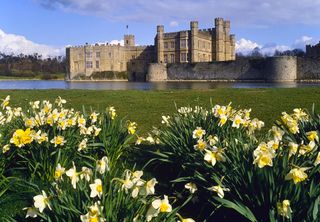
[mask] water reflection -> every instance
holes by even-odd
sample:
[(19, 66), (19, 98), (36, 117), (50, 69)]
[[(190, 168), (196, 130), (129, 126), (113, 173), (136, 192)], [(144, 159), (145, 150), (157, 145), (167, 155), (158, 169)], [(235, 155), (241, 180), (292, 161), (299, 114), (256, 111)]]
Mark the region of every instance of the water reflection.
[(293, 82), (283, 83), (259, 83), (231, 82), (194, 82), (190, 81), (186, 82), (121, 82), (93, 82), (89, 81), (73, 82), (66, 82), (61, 80), (53, 81), (22, 80), (17, 81), (5, 80), (0, 82), (0, 89), (80, 89), (103, 90), (156, 90), (179, 89), (202, 89), (225, 88), (285, 88), (314, 87), (319, 87), (320, 83), (297, 83)]

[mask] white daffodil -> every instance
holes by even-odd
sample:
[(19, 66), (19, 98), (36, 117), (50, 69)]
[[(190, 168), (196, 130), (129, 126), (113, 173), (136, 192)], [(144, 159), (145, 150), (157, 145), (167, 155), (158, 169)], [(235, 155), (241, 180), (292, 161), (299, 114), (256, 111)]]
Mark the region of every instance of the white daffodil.
[(30, 218), (28, 217), (35, 218), (36, 218), (38, 214), (38, 212), (36, 208), (32, 207), (25, 207), (27, 208), (23, 208), (23, 210), (27, 210), (27, 212), (25, 218)]
[(57, 180), (58, 180), (62, 179), (62, 175), (65, 173), (65, 169), (63, 166), (62, 168), (59, 162), (55, 170), (54, 178)]
[(46, 194), (45, 191), (42, 190), (42, 195), (38, 195), (34, 197), (33, 196), (34, 202), (35, 209), (36, 208), (38, 208), (40, 213), (42, 213), (45, 208), (48, 207), (51, 211), (51, 207), (49, 203), (49, 199)]
[(106, 172), (104, 171), (109, 171), (109, 161), (107, 157), (105, 155), (101, 160), (97, 160), (96, 165), (96, 169), (100, 174), (104, 174)]
[(87, 143), (88, 139), (86, 138), (82, 140), (78, 146), (78, 151), (80, 151), (86, 148), (87, 147)]
[(58, 97), (55, 101), (56, 104), (60, 107), (67, 102), (66, 101), (66, 100), (61, 98), (59, 95)]
[(227, 188), (224, 188), (219, 185), (211, 187), (208, 189), (217, 193), (217, 194), (220, 198), (224, 198), (224, 191), (231, 191)]
[(186, 184), (185, 183), (185, 188), (189, 190), (191, 194), (192, 192), (192, 194), (195, 193), (197, 191), (197, 187), (196, 184), (195, 184), (191, 182), (190, 182)]
[(202, 139), (202, 138), (206, 133), (207, 132), (200, 127), (196, 127), (196, 128), (193, 132), (193, 138), (196, 139)]
[(103, 190), (102, 183), (103, 182), (99, 179), (95, 179), (93, 184), (91, 184), (89, 185), (91, 190), (90, 197), (95, 198), (93, 197), (99, 196), (97, 197), (101, 198)]
[(92, 169), (86, 167), (82, 167), (82, 170), (80, 174), (80, 179), (84, 179), (89, 182), (90, 181), (93, 174)]
[(76, 168), (74, 164), (74, 161), (73, 163), (73, 167), (66, 172), (66, 175), (71, 179), (71, 183), (74, 189), (76, 189), (76, 185), (79, 180), (79, 173), (76, 172)]
[(63, 146), (66, 142), (66, 141), (63, 136), (57, 135), (59, 136), (55, 136), (50, 142), (55, 145), (54, 146), (54, 147), (61, 146)]
[(172, 207), (169, 202), (168, 198), (165, 194), (164, 196), (164, 199), (157, 199), (152, 202), (152, 207), (160, 212), (164, 213), (165, 212), (170, 212), (172, 211)]

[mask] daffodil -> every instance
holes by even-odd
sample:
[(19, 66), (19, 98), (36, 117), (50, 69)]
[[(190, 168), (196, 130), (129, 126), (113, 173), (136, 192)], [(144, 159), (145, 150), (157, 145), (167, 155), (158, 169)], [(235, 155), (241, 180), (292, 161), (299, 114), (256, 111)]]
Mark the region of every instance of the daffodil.
[(63, 166), (62, 168), (59, 162), (55, 170), (54, 178), (57, 180), (58, 180), (62, 179), (62, 175), (65, 173), (65, 169)]
[(162, 213), (167, 212), (167, 213), (172, 211), (172, 207), (169, 202), (168, 198), (165, 194), (164, 196), (164, 199), (157, 199), (152, 202), (152, 207), (157, 210)]
[(192, 194), (196, 192), (197, 191), (197, 187), (195, 183), (190, 182), (184, 185), (186, 186), (183, 186), (191, 192), (189, 193), (193, 193)]
[(298, 149), (299, 145), (293, 142), (289, 142), (288, 146), (289, 150), (289, 157), (296, 154)]
[(309, 141), (319, 141), (319, 139), (317, 131), (309, 131), (311, 132), (307, 132), (306, 134)]
[(63, 136), (57, 135), (59, 136), (55, 136), (50, 142), (55, 145), (54, 146), (54, 147), (61, 146), (63, 146), (66, 142), (66, 141)]
[(241, 124), (243, 124), (244, 121), (243, 120), (241, 117), (242, 116), (236, 115), (234, 118), (232, 125), (232, 127), (239, 128)]
[(99, 196), (97, 197), (101, 198), (103, 190), (102, 183), (101, 179), (95, 179), (93, 184), (91, 184), (89, 185), (91, 190), (90, 197), (95, 198), (93, 197)]
[(284, 134), (284, 131), (280, 129), (280, 128), (276, 126), (272, 126), (271, 132), (273, 133), (274, 139), (276, 141), (281, 141)]
[(134, 183), (131, 178), (131, 173), (130, 171), (126, 171), (126, 175), (124, 180), (121, 180), (122, 184), (122, 189), (125, 189), (127, 192), (127, 190), (132, 188), (134, 185)]
[(290, 180), (292, 179), (294, 183), (295, 184), (299, 183), (307, 179), (308, 177), (308, 175), (304, 172), (310, 168), (303, 167), (301, 168), (297, 168), (291, 169), (289, 173), (285, 176), (285, 180)]
[(282, 202), (278, 202), (277, 204), (277, 208), (279, 215), (280, 215), (289, 219), (291, 216), (292, 210), (290, 206), (290, 201), (288, 200), (283, 200)]
[(35, 209), (36, 208), (38, 208), (40, 213), (42, 213), (45, 208), (48, 207), (51, 211), (51, 205), (50, 207), (49, 199), (46, 194), (45, 191), (42, 190), (42, 195), (38, 195), (34, 197), (33, 196), (34, 202)]
[(109, 107), (108, 111), (110, 116), (112, 120), (114, 120), (116, 116), (116, 111), (114, 107)]
[(161, 123), (164, 124), (169, 125), (170, 116), (162, 116), (162, 120)]
[(214, 135), (210, 135), (208, 138), (208, 139), (210, 146), (213, 146), (217, 144), (219, 140), (219, 139), (216, 135), (212, 136)]
[(253, 164), (257, 164), (259, 168), (262, 168), (266, 166), (273, 166), (273, 156), (269, 153), (263, 153), (259, 155), (254, 159), (254, 160)]
[(87, 147), (87, 143), (88, 139), (86, 138), (82, 140), (78, 146), (78, 151), (80, 151), (86, 148)]
[(225, 115), (222, 115), (218, 118), (220, 118), (220, 120), (218, 124), (219, 127), (220, 125), (220, 127), (226, 124), (226, 123), (228, 119), (229, 118)]
[(74, 162), (71, 163), (73, 163), (73, 167), (69, 169), (66, 173), (67, 176), (71, 179), (71, 183), (74, 189), (76, 189), (76, 185), (79, 180), (79, 174), (76, 170), (76, 168)]
[(158, 183), (156, 179), (154, 178), (152, 178), (152, 179), (146, 182), (145, 185), (145, 195), (151, 195), (155, 194), (155, 185)]
[(130, 134), (134, 134), (136, 132), (137, 124), (134, 122), (129, 122), (128, 127), (128, 133)]
[(204, 140), (200, 139), (196, 142), (198, 143), (195, 145), (194, 146), (195, 149), (198, 150), (202, 151), (203, 150), (207, 147), (207, 144)]
[(27, 210), (27, 212), (25, 218), (30, 218), (28, 217), (35, 218), (38, 216), (38, 212), (36, 208), (32, 207), (25, 207), (27, 208), (23, 208), (23, 210)]
[(198, 139), (202, 139), (202, 138), (206, 133), (207, 132), (200, 127), (197, 127), (193, 132), (193, 138)]
[(61, 98), (59, 95), (58, 97), (55, 101), (56, 104), (60, 107), (67, 102), (66, 101), (66, 100)]
[(100, 174), (104, 174), (106, 172), (104, 171), (109, 171), (109, 161), (107, 157), (105, 155), (101, 160), (97, 160), (96, 163), (96, 169)]
[(196, 221), (191, 218), (184, 218), (179, 214), (177, 212), (177, 215), (180, 220), (176, 221), (179, 222), (194, 222)]
[(10, 100), (10, 95), (9, 95), (4, 99), (3, 100), (2, 104), (1, 102), (1, 106), (4, 110), (9, 104)]
[(3, 146), (2, 151), (2, 153), (5, 153), (9, 151), (10, 149), (10, 145), (9, 144), (5, 144), (7, 145)]
[(98, 117), (99, 113), (93, 112), (92, 112), (90, 116), (91, 122), (91, 124), (95, 124), (93, 123), (97, 122)]
[(80, 174), (80, 179), (84, 179), (89, 182), (90, 181), (93, 174), (92, 170), (91, 169), (86, 167), (82, 167), (82, 170)]
[(30, 144), (33, 140), (32, 134), (33, 136), (34, 132), (34, 131), (29, 128), (25, 130), (25, 131), (21, 129), (16, 130), (13, 135), (14, 136), (10, 139), (10, 143), (12, 143), (18, 147), (22, 147), (26, 145), (26, 144)]
[(224, 188), (219, 185), (211, 187), (208, 189), (217, 193), (217, 194), (220, 198), (224, 198), (224, 191), (231, 191), (227, 188)]

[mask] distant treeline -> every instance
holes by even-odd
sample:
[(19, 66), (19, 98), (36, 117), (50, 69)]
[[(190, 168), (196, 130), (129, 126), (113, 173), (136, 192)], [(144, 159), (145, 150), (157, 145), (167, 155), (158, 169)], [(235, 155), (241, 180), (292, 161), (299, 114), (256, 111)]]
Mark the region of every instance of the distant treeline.
[(48, 79), (54, 79), (63, 77), (66, 70), (66, 61), (65, 57), (60, 56), (56, 57), (43, 58), (40, 54), (26, 55), (22, 54), (18, 55), (7, 55), (3, 53), (0, 53), (0, 76), (7, 77), (35, 78)]
[[(299, 49), (295, 49), (291, 50), (281, 51), (276, 50), (273, 55), (274, 56), (290, 56), (305, 57), (306, 53), (303, 50)], [(252, 50), (252, 52), (246, 55), (245, 55), (241, 53), (237, 53), (236, 56), (239, 57), (250, 57), (257, 58), (270, 56), (271, 55), (264, 54), (262, 50), (258, 47), (256, 47), (256, 48)]]

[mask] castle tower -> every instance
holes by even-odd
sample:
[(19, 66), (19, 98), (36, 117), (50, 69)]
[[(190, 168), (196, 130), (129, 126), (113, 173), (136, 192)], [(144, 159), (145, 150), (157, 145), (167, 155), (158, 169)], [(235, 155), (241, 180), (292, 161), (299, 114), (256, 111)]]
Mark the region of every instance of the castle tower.
[(215, 44), (216, 46), (216, 61), (225, 61), (225, 35), (224, 30), (225, 32), (224, 23), (224, 22), (222, 18), (216, 18), (215, 21), (216, 40)]
[(124, 46), (135, 46), (135, 36), (133, 35), (124, 35)]
[(230, 60), (234, 60), (236, 59), (235, 50), (236, 41), (235, 39), (235, 35), (230, 35)]
[(190, 48), (191, 56), (191, 63), (198, 62), (198, 59), (199, 61), (197, 50), (198, 52), (198, 22), (196, 21), (192, 21), (190, 22), (191, 38), (191, 50)]
[(157, 28), (156, 45), (155, 43), (156, 47), (157, 55), (157, 63), (163, 63), (164, 61), (164, 44), (163, 40), (164, 36), (164, 26), (160, 25), (158, 26), (157, 27)]
[(226, 61), (231, 60), (231, 44), (230, 40), (231, 42), (230, 35), (230, 21), (225, 21), (224, 24), (224, 37), (225, 43), (224, 41), (225, 49), (225, 59)]

